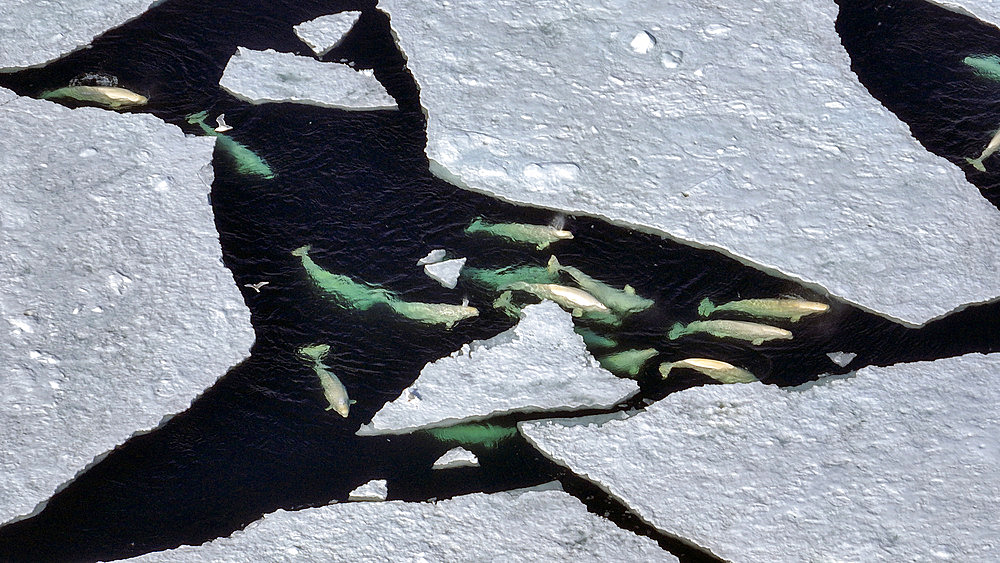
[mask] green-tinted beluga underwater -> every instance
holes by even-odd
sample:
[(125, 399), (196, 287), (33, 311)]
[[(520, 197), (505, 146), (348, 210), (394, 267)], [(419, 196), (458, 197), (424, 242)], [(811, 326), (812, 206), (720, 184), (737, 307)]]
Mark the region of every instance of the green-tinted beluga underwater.
[(546, 225), (540, 225), (516, 223), (488, 223), (481, 218), (477, 218), (465, 229), (466, 233), (473, 234), (480, 233), (500, 237), (515, 242), (530, 244), (534, 244), (538, 250), (543, 250), (551, 244), (558, 241), (572, 239), (574, 235), (569, 231)]
[(654, 304), (653, 300), (637, 295), (632, 287), (626, 284), (623, 289), (618, 289), (591, 277), (575, 267), (562, 265), (555, 256), (550, 256), (547, 268), (554, 273), (562, 272), (568, 274), (580, 288), (589, 293), (614, 312), (620, 314), (632, 314), (646, 310)]
[(333, 410), (346, 419), (349, 415), (349, 407), (355, 402), (350, 400), (346, 388), (337, 376), (331, 372), (323, 362), (330, 349), (329, 345), (323, 344), (302, 346), (298, 351), (300, 357), (310, 362), (311, 367), (319, 378), (325, 397), (329, 404), (325, 410)]
[(974, 69), (977, 74), (983, 77), (997, 81), (1000, 81), (1000, 56), (991, 54), (989, 55), (974, 55), (966, 56), (962, 62)]
[(514, 426), (504, 426), (487, 423), (462, 423), (451, 426), (426, 429), (426, 432), (439, 441), (449, 443), (460, 444), (465, 446), (472, 445), (479, 445), (489, 448), (493, 448), (503, 441), (519, 434)]
[(612, 373), (616, 375), (634, 378), (638, 376), (645, 364), (652, 358), (658, 354), (657, 350), (653, 348), (646, 349), (632, 349), (626, 350), (600, 357), (598, 361), (601, 366)]
[(265, 179), (271, 179), (275, 178), (275, 173), (265, 160), (250, 149), (205, 123), (208, 114), (207, 110), (187, 116), (187, 122), (198, 125), (206, 135), (215, 137), (217, 146), (232, 157), (236, 165), (236, 169), (240, 174), (256, 176)]
[(443, 324), (446, 328), (450, 328), (459, 321), (478, 316), (479, 310), (466, 304), (458, 305), (439, 303), (410, 302), (401, 299), (393, 292), (358, 282), (346, 275), (336, 274), (327, 271), (314, 262), (308, 254), (311, 248), (308, 244), (292, 251), (293, 255), (299, 257), (305, 270), (314, 283), (339, 306), (346, 309), (367, 310), (377, 305), (383, 305), (396, 314), (406, 318), (428, 324)]

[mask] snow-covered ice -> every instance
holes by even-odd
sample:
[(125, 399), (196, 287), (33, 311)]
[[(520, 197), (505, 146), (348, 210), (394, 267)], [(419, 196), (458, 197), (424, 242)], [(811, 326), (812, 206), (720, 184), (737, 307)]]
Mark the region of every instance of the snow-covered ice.
[(474, 467), (479, 466), (478, 457), (472, 452), (462, 447), (457, 447), (448, 451), (435, 461), (432, 467), (434, 469), (448, 469), (460, 467)]
[(346, 11), (340, 13), (323, 16), (307, 22), (302, 23), (294, 27), (296, 33), (318, 56), (322, 56), (335, 47), (352, 28), (356, 24), (361, 13), (356, 11)]
[(396, 103), (370, 71), (354, 69), (340, 63), (324, 63), (312, 58), (272, 50), (258, 51), (240, 47), (237, 52), (229, 61), (220, 82), (221, 86), (235, 95), (253, 103), (282, 102), (299, 102), (351, 110), (395, 109)]
[(658, 528), (692, 541), (731, 561), (928, 561), (933, 560), (1000, 561), (1000, 448), (996, 440), (1000, 427), (1000, 354), (974, 354), (950, 359), (859, 370), (854, 377), (824, 381), (790, 390), (759, 384), (706, 386), (676, 393), (628, 419), (597, 425), (565, 425), (557, 421), (524, 422), (519, 426), (524, 435), (555, 460), (611, 491)]
[(347, 500), (354, 501), (384, 501), (387, 497), (388, 492), (386, 480), (372, 480), (358, 487), (350, 492)]
[(317, 562), (357, 560), (368, 561), (507, 561), (511, 562), (556, 561), (678, 561), (650, 539), (633, 534), (590, 512), (576, 499), (559, 490), (524, 490), (491, 494), (471, 494), (433, 503), (408, 503), (397, 501), (374, 503), (343, 503), (291, 512), (279, 510), (250, 525), (244, 530), (199, 546), (185, 546), (172, 550), (147, 554), (128, 561), (145, 562), (216, 562), (220, 561)]
[(108, 29), (119, 26), (140, 15), (157, 2), (153, 0), (76, 0), (72, 2), (50, 2), (34, 0), (5, 0), (0, 6), (0, 69), (38, 65), (45, 63), (84, 46)]
[(938, 5), (960, 14), (971, 16), (996, 26), (1000, 25), (1000, 3), (995, 0), (928, 0), (930, 3)]
[(466, 419), (479, 419), (506, 412), (601, 407), (610, 407), (637, 389), (635, 381), (616, 378), (601, 367), (586, 349), (582, 337), (573, 331), (572, 317), (553, 302), (546, 301), (524, 308), (520, 322), (516, 326), (488, 340), (474, 342), (451, 355), (426, 365), (417, 380), (394, 401), (385, 405), (375, 416), (371, 423), (362, 427), (358, 434), (396, 433), (427, 426), (442, 426)]
[(148, 115), (122, 115), (94, 108), (68, 109), (53, 103), (23, 98), (0, 88), (0, 331), (0, 389), (0, 523), (30, 512), (97, 457), (125, 441), (132, 433), (156, 427), (165, 416), (184, 410), (194, 398), (246, 355), (253, 339), (248, 312), (230, 274), (221, 264), (221, 250), (201, 171), (211, 174), (212, 139), (186, 138), (180, 130)]
[(426, 264), (424, 266), (424, 271), (428, 276), (437, 281), (443, 286), (450, 289), (454, 289), (456, 287), (460, 273), (467, 260), (465, 257), (461, 258)]
[(923, 149), (902, 122), (872, 98), (855, 77), (834, 26), (838, 7), (828, 0), (794, 2), (623, 1), (618, 3), (513, 0), (431, 4), (384, 0), (378, 5), (390, 13), (392, 26), (418, 84), (428, 116), (428, 153), (439, 175), (508, 200), (605, 217), (715, 249), (827, 291), (864, 308), (910, 324), (920, 324), (968, 304), (999, 297), (1000, 216), (957, 167)]

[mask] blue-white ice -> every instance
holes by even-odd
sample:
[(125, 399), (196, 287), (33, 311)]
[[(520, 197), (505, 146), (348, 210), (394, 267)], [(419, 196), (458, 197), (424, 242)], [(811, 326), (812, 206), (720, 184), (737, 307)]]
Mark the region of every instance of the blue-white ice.
[(356, 23), (360, 15), (358, 11), (346, 11), (340, 13), (323, 16), (307, 22), (302, 23), (294, 27), (296, 34), (319, 56), (325, 55), (328, 51), (337, 46)]
[(392, 562), (397, 561), (438, 562), (464, 561), (547, 562), (601, 562), (614, 561), (677, 562), (675, 558), (663, 551), (650, 539), (633, 534), (588, 511), (581, 502), (559, 490), (525, 490), (490, 494), (472, 494), (432, 503), (380, 502), (352, 502), (294, 511), (278, 510), (227, 538), (220, 538), (199, 546), (185, 546), (128, 560), (147, 563), (182, 562), (186, 563), (231, 561), (284, 563), (354, 561)]
[(572, 317), (553, 302), (546, 301), (525, 308), (520, 321), (515, 327), (488, 340), (474, 342), (451, 355), (426, 365), (417, 380), (394, 401), (385, 405), (358, 434), (397, 433), (430, 426), (441, 426), (467, 419), (479, 419), (506, 412), (609, 407), (638, 389), (635, 381), (617, 378), (602, 368), (586, 349), (582, 338), (573, 331)]
[(4, 0), (0, 5), (0, 69), (40, 65), (83, 47), (100, 34), (142, 14), (147, 8), (156, 3), (154, 0), (78, 0), (62, 2), (31, 0)]
[(53, 103), (24, 98), (0, 88), (0, 335), (0, 504), (0, 523), (30, 512), (95, 459), (136, 433), (156, 427), (165, 417), (186, 409), (191, 401), (246, 355), (253, 339), (248, 312), (230, 274), (221, 264), (221, 251), (203, 176), (211, 177), (212, 139), (185, 137), (180, 130), (148, 115), (124, 115), (93, 108), (68, 109)]
[(356, 70), (346, 65), (337, 63), (324, 63), (312, 58), (272, 50), (258, 51), (240, 47), (225, 69), (220, 85), (237, 96), (254, 103), (279, 102), (299, 102), (352, 110), (395, 109), (397, 104), (369, 70)]
[(788, 390), (762, 384), (706, 386), (673, 394), (630, 418), (597, 425), (565, 425), (558, 421), (522, 422), (521, 432), (554, 460), (600, 484), (658, 528), (690, 540), (733, 562), (788, 561), (1000, 561), (1000, 450), (996, 438), (1000, 430), (1000, 354), (970, 356), (860, 370), (854, 376)]
[(834, 26), (838, 8), (830, 0), (804, 0), (799, 2), (682, 0), (602, 2), (510, 0), (438, 3), (383, 0), (378, 6), (390, 13), (392, 26), (417, 82), (428, 117), (428, 154), (440, 174), (472, 188), (519, 202), (601, 216), (716, 249), (823, 289), (862, 307), (911, 324), (920, 324), (967, 304), (999, 297), (1000, 215), (965, 178), (961, 169), (925, 150), (910, 134), (908, 128), (866, 92), (853, 73)]

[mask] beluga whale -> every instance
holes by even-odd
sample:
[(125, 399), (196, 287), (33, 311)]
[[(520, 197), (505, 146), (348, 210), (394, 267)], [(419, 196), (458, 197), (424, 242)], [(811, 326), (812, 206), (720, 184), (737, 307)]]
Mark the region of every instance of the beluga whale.
[(553, 255), (549, 260), (547, 266), (549, 270), (555, 273), (563, 272), (569, 275), (581, 289), (585, 290), (613, 311), (620, 314), (634, 314), (645, 310), (653, 305), (655, 301), (637, 295), (632, 287), (626, 284), (623, 289), (618, 289), (591, 277), (577, 268), (560, 264), (557, 258)]
[(1000, 130), (998, 130), (991, 139), (980, 155), (976, 158), (970, 158), (966, 157), (966, 162), (973, 166), (977, 170), (981, 172), (986, 172), (985, 166), (983, 163), (984, 160), (995, 153), (1000, 147)]
[(752, 322), (727, 320), (708, 320), (704, 321), (694, 321), (685, 326), (681, 323), (675, 323), (668, 333), (668, 339), (674, 340), (688, 334), (703, 332), (721, 338), (729, 338), (747, 341), (754, 345), (758, 345), (771, 340), (790, 340), (794, 337), (790, 331), (780, 328)]
[(698, 314), (703, 317), (707, 317), (718, 311), (723, 312), (727, 311), (740, 313), (756, 317), (787, 320), (796, 322), (805, 316), (826, 312), (830, 308), (828, 304), (798, 299), (785, 298), (777, 299), (747, 299), (734, 301), (719, 305), (714, 305), (710, 299), (706, 298), (699, 303)]
[(217, 146), (230, 155), (235, 162), (237, 171), (242, 174), (256, 176), (266, 179), (272, 179), (276, 176), (274, 172), (265, 160), (247, 147), (209, 125), (205, 121), (208, 116), (208, 111), (203, 111), (187, 116), (188, 123), (197, 125), (206, 135), (215, 137)]
[(329, 404), (325, 410), (333, 410), (346, 419), (349, 415), (350, 405), (354, 403), (348, 396), (346, 388), (337, 376), (331, 372), (323, 362), (330, 349), (330, 345), (322, 344), (302, 346), (298, 351), (300, 357), (310, 362), (312, 368), (318, 377), (324, 392), (324, 396)]
[(516, 223), (490, 223), (480, 218), (476, 218), (464, 231), (471, 234), (481, 233), (506, 239), (515, 242), (534, 244), (538, 250), (543, 250), (551, 244), (558, 241), (572, 239), (574, 235), (569, 231), (548, 225), (540, 225)]
[(674, 368), (685, 368), (697, 371), (722, 383), (751, 383), (759, 380), (750, 372), (723, 361), (703, 358), (690, 358), (679, 361), (663, 363), (658, 367), (661, 375), (665, 380)]
[(613, 314), (610, 309), (591, 294), (581, 289), (557, 284), (518, 282), (514, 282), (505, 288), (510, 291), (523, 291), (532, 294), (541, 299), (547, 299), (556, 303), (565, 309), (569, 310), (574, 316), (579, 317), (586, 313), (594, 313), (606, 315)]
[(114, 110), (144, 105), (148, 102), (148, 98), (130, 90), (115, 86), (89, 85), (72, 85), (45, 92), (40, 97), (47, 100), (62, 99), (71, 99), (94, 103)]

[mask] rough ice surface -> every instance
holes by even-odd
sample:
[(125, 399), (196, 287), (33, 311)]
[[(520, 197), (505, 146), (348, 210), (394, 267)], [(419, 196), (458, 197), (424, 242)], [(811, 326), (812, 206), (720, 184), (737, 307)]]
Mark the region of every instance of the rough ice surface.
[(474, 467), (479, 466), (478, 457), (472, 452), (461, 447), (457, 447), (448, 451), (435, 461), (432, 467), (434, 469), (448, 469), (460, 467)]
[(385, 405), (375, 416), (371, 423), (362, 427), (358, 434), (396, 433), (426, 426), (442, 426), (466, 419), (478, 419), (505, 412), (598, 407), (609, 407), (638, 388), (634, 381), (616, 378), (601, 367), (586, 349), (582, 338), (573, 331), (572, 317), (553, 302), (546, 301), (525, 308), (517, 326), (488, 340), (474, 342), (451, 355), (426, 365), (417, 380), (394, 401)]
[(384, 501), (387, 497), (388, 492), (386, 480), (373, 480), (358, 487), (350, 492), (347, 500), (354, 501)]
[(370, 71), (358, 71), (340, 63), (324, 63), (312, 58), (271, 50), (259, 51), (240, 47), (228, 63), (220, 83), (222, 87), (239, 97), (254, 103), (281, 102), (298, 102), (353, 110), (396, 109), (396, 103)]
[(588, 512), (582, 503), (562, 491), (554, 490), (541, 491), (528, 490), (486, 494), (471, 494), (433, 503), (409, 503), (398, 501), (371, 503), (344, 503), (292, 512), (279, 510), (251, 524), (244, 530), (199, 546), (185, 546), (168, 551), (152, 553), (129, 560), (140, 562), (216, 562), (220, 561), (317, 562), (357, 560), (368, 561), (496, 561), (519, 562), (550, 561), (678, 561), (650, 540), (619, 528), (609, 521)]
[(460, 273), (465, 264), (467, 259), (463, 258), (454, 259), (437, 262), (424, 265), (424, 271), (428, 276), (437, 281), (443, 286), (450, 289), (454, 289), (456, 287)]
[(149, 0), (77, 0), (70, 2), (50, 2), (34, 0), (4, 0), (0, 5), (0, 69), (40, 65), (82, 47), (107, 30), (120, 25), (140, 15), (156, 2)]
[(320, 17), (298, 25), (294, 27), (295, 32), (318, 56), (322, 56), (337, 45), (356, 23), (362, 13), (355, 11), (347, 11)]
[(933, 560), (1000, 561), (1000, 449), (995, 438), (1000, 432), (1000, 354), (974, 354), (950, 359), (859, 370), (855, 376), (787, 390), (761, 384), (707, 386), (676, 393), (628, 419), (597, 425), (566, 426), (557, 421), (521, 423), (522, 433), (555, 460), (608, 489), (658, 528), (692, 541), (731, 561), (928, 561)]
[(910, 324), (920, 324), (968, 304), (999, 297), (1000, 216), (957, 167), (921, 148), (903, 123), (871, 97), (856, 78), (834, 27), (838, 6), (827, 0), (795, 2), (622, 1), (617, 3), (514, 0), (432, 4), (384, 0), (378, 5), (390, 13), (392, 26), (419, 86), (428, 117), (428, 153), (440, 175), (509, 200), (604, 217), (718, 250), (825, 290), (865, 308)]
[(1000, 25), (1000, 3), (995, 0), (961, 0), (957, 1), (945, 0), (928, 0), (930, 3), (935, 4), (957, 13), (974, 17), (988, 23), (995, 25)]
[(156, 427), (165, 416), (185, 409), (195, 397), (246, 355), (253, 339), (248, 312), (228, 270), (222, 266), (218, 236), (199, 171), (211, 167), (213, 140), (185, 137), (179, 129), (144, 114), (122, 115), (94, 108), (68, 109), (53, 103), (24, 98), (0, 88), (0, 332), (0, 476), (0, 523), (28, 513), (95, 459), (139, 431)]

